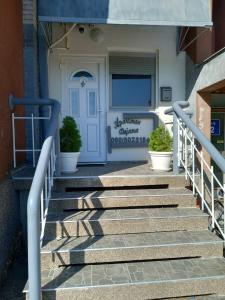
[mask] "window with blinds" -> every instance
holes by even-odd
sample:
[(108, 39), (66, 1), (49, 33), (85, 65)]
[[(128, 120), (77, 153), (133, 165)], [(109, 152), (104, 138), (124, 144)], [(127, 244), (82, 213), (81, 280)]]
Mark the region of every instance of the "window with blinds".
[(109, 56), (109, 68), (111, 83), (111, 107), (114, 108), (149, 108), (154, 106), (154, 87), (156, 67), (156, 61), (155, 57), (151, 57), (115, 56)]

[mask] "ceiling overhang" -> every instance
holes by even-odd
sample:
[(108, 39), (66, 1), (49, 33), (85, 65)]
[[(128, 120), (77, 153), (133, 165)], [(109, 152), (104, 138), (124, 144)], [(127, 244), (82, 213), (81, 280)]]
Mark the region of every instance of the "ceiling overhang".
[(90, 24), (108, 24), (141, 25), (175, 26), (203, 27), (212, 26), (211, 15), (211, 6), (209, 0), (131, 0), (59, 0), (53, 0), (49, 1), (43, 0), (38, 0), (38, 10), (39, 20), (43, 22), (58, 22)]

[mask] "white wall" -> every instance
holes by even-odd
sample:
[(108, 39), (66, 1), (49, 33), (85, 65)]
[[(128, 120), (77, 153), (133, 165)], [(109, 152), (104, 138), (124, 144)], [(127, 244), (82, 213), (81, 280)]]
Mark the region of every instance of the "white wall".
[[(104, 25), (100, 27), (104, 33), (104, 41), (99, 44), (92, 41), (89, 37), (89, 29), (87, 26), (84, 34), (80, 34), (76, 29), (69, 37), (67, 43), (68, 50), (54, 49), (49, 55), (49, 80), (50, 96), (62, 101), (61, 92), (60, 62), (61, 56), (70, 55), (85, 55), (106, 56), (107, 62), (108, 53), (114, 51), (125, 52), (158, 53), (158, 70), (156, 88), (156, 107), (155, 111), (163, 122), (171, 122), (171, 117), (163, 115), (164, 110), (172, 103), (163, 103), (159, 101), (159, 90), (160, 86), (171, 86), (173, 90), (173, 101), (185, 100), (185, 54), (183, 53), (176, 55), (176, 27), (142, 26), (120, 26)], [(108, 154), (108, 160), (143, 160), (147, 159), (147, 149), (139, 148), (131, 149), (114, 149), (112, 154)], [(113, 123), (117, 116), (121, 118), (123, 112), (129, 112), (128, 110), (120, 111), (110, 111), (109, 106), (109, 93), (108, 91), (106, 96), (107, 108), (107, 124), (113, 127)], [(152, 123), (143, 119), (140, 130), (140, 136), (144, 135), (148, 136), (148, 132), (152, 131)], [(54, 39), (55, 39), (63, 34), (63, 26), (57, 25), (54, 30), (55, 34)], [(64, 42), (57, 47), (65, 47), (66, 43)]]

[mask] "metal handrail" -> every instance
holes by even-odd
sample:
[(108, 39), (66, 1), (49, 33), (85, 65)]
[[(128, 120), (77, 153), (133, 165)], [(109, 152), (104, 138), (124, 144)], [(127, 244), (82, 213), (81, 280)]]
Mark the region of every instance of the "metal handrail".
[[(203, 157), (203, 149), (199, 150), (198, 144), (201, 145), (217, 165), (222, 172), (225, 173), (225, 159), (215, 147), (197, 127), (182, 108), (187, 108), (190, 104), (187, 102), (175, 102), (172, 108), (167, 109), (166, 114), (170, 114), (172, 112), (174, 114), (173, 123), (173, 159), (173, 169), (175, 174), (179, 173), (179, 169), (181, 166), (184, 170), (186, 179), (189, 178), (192, 185), (193, 195), (198, 195), (201, 200), (201, 208), (204, 212), (206, 209), (211, 218), (211, 226), (212, 230), (217, 229), (218, 233), (225, 239), (225, 182), (221, 183), (214, 172), (214, 167)], [(223, 194), (223, 208), (219, 218), (216, 216), (215, 201), (215, 182)], [(200, 181), (196, 182), (196, 174), (199, 177)], [(221, 217), (223, 217), (223, 226), (220, 221), (222, 221)], [(189, 160), (189, 156), (191, 157), (191, 161)], [(196, 165), (196, 158), (198, 162)], [(208, 195), (206, 197), (206, 190)]]
[[(175, 113), (176, 117), (180, 118), (190, 130), (191, 130), (195, 137), (198, 141), (204, 148), (209, 154), (213, 160), (219, 167), (224, 174), (225, 172), (225, 160), (224, 158), (221, 154), (216, 148), (208, 139), (183, 110), (182, 108), (186, 108), (190, 106), (189, 102), (185, 101), (178, 101), (174, 103), (172, 107), (165, 111), (165, 114), (169, 114), (173, 111)], [(177, 133), (178, 132), (174, 132), (174, 137), (175, 139), (174, 143), (176, 143)], [(173, 129), (176, 130), (176, 128)]]
[(10, 96), (10, 104), (11, 108), (16, 105), (47, 105), (52, 107), (51, 112), (51, 116), (48, 129), (46, 135), (41, 151), (36, 169), (31, 186), (28, 198), (27, 209), (27, 223), (28, 245), (28, 264), (29, 286), (29, 299), (36, 300), (41, 300), (41, 284), (40, 261), (40, 215), (41, 213), (40, 208), (43, 188), (44, 186), (47, 170), (50, 162), (50, 158), (53, 145), (54, 138), (57, 130), (58, 122), (58, 118), (60, 110), (60, 105), (57, 100), (49, 99), (17, 99)]

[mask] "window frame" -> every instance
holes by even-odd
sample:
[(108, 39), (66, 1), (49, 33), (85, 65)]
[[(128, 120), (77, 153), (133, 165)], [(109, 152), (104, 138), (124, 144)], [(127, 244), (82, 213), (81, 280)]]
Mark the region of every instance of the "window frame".
[[(87, 81), (95, 81), (96, 79), (93, 73), (86, 69), (78, 69), (74, 71), (70, 74), (69, 79), (71, 81), (79, 81), (83, 78), (86, 78)], [(80, 72), (88, 73), (92, 76), (82, 76), (75, 78), (74, 76), (78, 73), (82, 73)]]
[[(110, 110), (117, 110), (115, 111), (122, 110), (135, 110), (144, 111), (148, 111), (155, 108), (156, 103), (155, 98), (155, 75), (151, 74), (137, 74), (131, 73), (127, 74), (115, 73), (110, 73), (109, 76), (109, 83), (110, 101)], [(131, 75), (144, 76), (151, 76), (151, 105), (145, 106), (113, 106), (112, 89), (112, 76), (115, 75)]]

